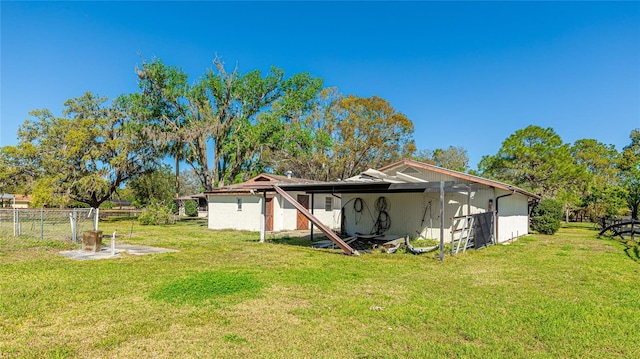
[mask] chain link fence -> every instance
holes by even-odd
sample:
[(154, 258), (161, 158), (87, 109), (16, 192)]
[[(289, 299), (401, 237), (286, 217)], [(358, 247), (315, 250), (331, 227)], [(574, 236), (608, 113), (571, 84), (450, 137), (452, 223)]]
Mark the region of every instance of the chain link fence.
[(14, 237), (23, 236), (42, 239), (71, 241), (77, 243), (82, 241), (82, 232), (92, 230), (97, 227), (98, 215), (98, 211), (93, 209), (67, 209), (63, 210), (43, 209), (0, 209), (0, 237)]

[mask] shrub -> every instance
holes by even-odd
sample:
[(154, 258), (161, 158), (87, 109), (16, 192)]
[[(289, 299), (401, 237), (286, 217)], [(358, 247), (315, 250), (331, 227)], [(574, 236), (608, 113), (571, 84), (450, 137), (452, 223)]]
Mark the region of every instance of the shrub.
[(151, 204), (144, 208), (138, 218), (139, 222), (144, 225), (154, 225), (167, 224), (170, 222), (172, 210), (169, 207), (159, 202), (152, 200)]
[(535, 206), (532, 212), (531, 227), (536, 232), (550, 235), (556, 233), (560, 227), (560, 223), (562, 218), (562, 204), (556, 200), (550, 199), (543, 199)]
[(178, 214), (178, 210), (177, 208), (176, 201), (172, 200), (167, 204), (167, 206), (170, 211), (170, 213), (174, 214)]
[(198, 205), (196, 201), (192, 199), (186, 201), (184, 205), (184, 209), (185, 215), (189, 216), (190, 217), (196, 217), (198, 214)]
[(102, 203), (99, 208), (102, 209), (113, 209), (114, 207), (114, 206), (113, 202), (107, 201), (106, 201)]

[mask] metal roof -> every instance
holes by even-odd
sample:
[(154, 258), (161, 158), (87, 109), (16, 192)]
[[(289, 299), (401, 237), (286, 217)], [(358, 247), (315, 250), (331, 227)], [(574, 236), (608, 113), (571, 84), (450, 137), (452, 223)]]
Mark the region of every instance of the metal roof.
[(261, 174), (245, 182), (214, 189), (205, 194), (218, 194), (247, 193), (253, 191), (273, 191), (273, 186), (276, 185), (287, 190), (296, 190), (311, 193), (355, 193), (408, 192), (414, 193), (423, 192), (440, 192), (440, 181), (428, 181), (400, 172), (393, 175), (383, 172), (403, 165), (447, 175), (470, 183), (456, 183), (456, 181), (444, 181), (444, 192), (464, 192), (477, 189), (483, 186), (492, 187), (524, 195), (531, 198), (540, 199), (540, 197), (523, 189), (504, 183), (411, 160), (401, 160), (376, 170), (370, 169), (358, 175), (342, 181), (325, 182), (267, 174)]

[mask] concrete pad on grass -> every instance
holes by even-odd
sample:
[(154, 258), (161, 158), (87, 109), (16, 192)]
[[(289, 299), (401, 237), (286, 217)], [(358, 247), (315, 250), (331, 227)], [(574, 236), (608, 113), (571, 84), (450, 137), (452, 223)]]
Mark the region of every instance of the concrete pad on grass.
[(81, 250), (61, 251), (60, 254), (72, 259), (81, 260), (91, 260), (115, 258), (121, 257), (121, 253), (126, 253), (132, 255), (143, 255), (159, 253), (178, 252), (177, 250), (157, 247), (123, 244), (116, 244), (115, 249), (115, 255), (112, 254), (110, 246), (104, 246), (101, 250), (96, 252), (85, 250)]

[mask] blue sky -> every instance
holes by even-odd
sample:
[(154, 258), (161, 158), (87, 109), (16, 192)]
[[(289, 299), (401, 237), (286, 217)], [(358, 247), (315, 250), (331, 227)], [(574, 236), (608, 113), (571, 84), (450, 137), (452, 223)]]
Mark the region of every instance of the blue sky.
[(308, 72), (344, 93), (365, 97), (376, 95), (385, 99), (414, 122), (416, 144), (421, 150), (459, 146), (467, 148), (473, 169), (483, 155), (494, 155), (508, 135), (529, 125), (553, 127), (566, 143), (590, 137), (620, 149), (628, 143), (631, 129), (640, 127), (640, 2), (205, 2), (1, 2), (0, 92), (0, 146), (17, 144), (16, 131), (32, 109), (48, 108), (60, 116), (64, 100), (81, 95), (86, 91), (110, 97), (138, 89), (134, 69), (143, 59), (161, 58), (165, 63), (180, 66), (195, 80), (209, 68), (217, 53), (229, 67), (237, 66), (242, 73), (275, 65), (288, 73)]

